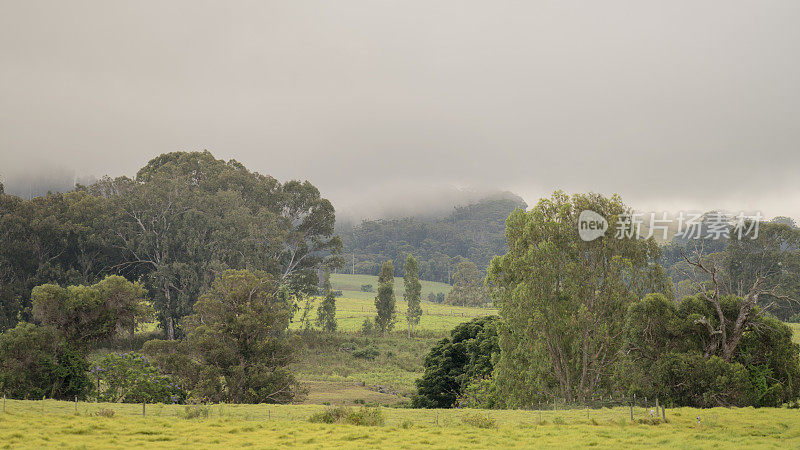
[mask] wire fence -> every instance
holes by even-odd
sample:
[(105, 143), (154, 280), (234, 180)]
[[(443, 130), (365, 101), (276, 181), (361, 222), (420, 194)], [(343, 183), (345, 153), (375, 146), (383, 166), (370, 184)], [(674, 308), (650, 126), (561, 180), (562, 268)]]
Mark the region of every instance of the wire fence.
[[(426, 409), (382, 408), (387, 424), (400, 424), (409, 420), (422, 424), (444, 426), (456, 425), (464, 422), (466, 418), (481, 415), (498, 424), (528, 424), (533, 425), (556, 424), (617, 423), (635, 422), (653, 424), (670, 421), (670, 411), (656, 399), (625, 397), (594, 397), (582, 402), (569, 402), (559, 399), (542, 402), (527, 410), (479, 410), (463, 408), (445, 409)], [(282, 420), (305, 421), (313, 414), (329, 406), (322, 405), (234, 404), (221, 403), (188, 405), (149, 403), (101, 403), (77, 400), (69, 401), (45, 399), (37, 400), (12, 400), (3, 397), (2, 414), (37, 414), (117, 417), (154, 417), (196, 419), (233, 419), (263, 421)]]

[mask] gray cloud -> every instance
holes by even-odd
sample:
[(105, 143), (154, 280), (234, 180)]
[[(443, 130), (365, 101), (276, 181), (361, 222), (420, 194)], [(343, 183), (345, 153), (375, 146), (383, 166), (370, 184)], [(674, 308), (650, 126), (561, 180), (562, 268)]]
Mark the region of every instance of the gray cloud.
[(219, 157), (238, 159), (252, 169), (278, 177), (310, 179), (342, 208), (374, 215), (376, 198), (396, 198), (399, 188), (416, 194), (407, 204), (424, 204), (440, 186), (478, 191), (508, 188), (532, 203), (551, 190), (617, 192), (638, 209), (760, 209), (767, 214), (800, 216), (800, 188), (796, 180), (800, 159), (800, 61), (800, 3), (793, 1), (644, 2), (640, 1), (569, 2), (347, 1), (333, 2), (202, 2), (6, 1), (0, 19), (0, 175), (46, 164), (62, 166), (80, 175), (131, 174), (153, 156), (166, 151), (208, 149)]

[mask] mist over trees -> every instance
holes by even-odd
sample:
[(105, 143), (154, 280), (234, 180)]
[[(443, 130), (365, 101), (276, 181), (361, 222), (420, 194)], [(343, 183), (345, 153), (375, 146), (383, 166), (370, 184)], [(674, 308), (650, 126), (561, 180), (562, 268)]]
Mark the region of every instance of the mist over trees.
[(471, 261), (483, 272), (493, 256), (505, 253), (505, 221), (509, 214), (517, 208), (526, 208), (525, 202), (515, 195), (507, 193), (487, 197), (473, 204), (454, 208), (453, 212), (445, 217), (430, 219), (410, 217), (400, 219), (366, 220), (357, 225), (337, 224), (337, 233), (343, 238), (343, 256), (346, 262), (342, 268), (345, 273), (351, 273), (353, 256), (355, 254), (355, 273), (377, 275), (384, 260), (397, 261), (396, 274), (401, 277), (405, 272), (402, 264), (408, 254), (414, 254), (418, 262), (420, 279), (451, 283), (459, 263), (465, 260)]
[(797, 405), (800, 400), (800, 346), (792, 341), (792, 329), (769, 313), (783, 309), (796, 310), (800, 275), (798, 230), (782, 220), (761, 225), (759, 236), (705, 243), (677, 240), (667, 246), (672, 269), (681, 271), (685, 278), (680, 281), (692, 289), (675, 300), (673, 286), (660, 262), (665, 260), (655, 239), (603, 237), (586, 242), (576, 233), (580, 211), (593, 210), (612, 223), (632, 211), (618, 196), (606, 197), (596, 194), (568, 195), (558, 191), (529, 211), (516, 210), (507, 220), (508, 253), (493, 259), (487, 278), (499, 311), (497, 351), (487, 347), (480, 357), (492, 359), (492, 371), (465, 381), (453, 376), (464, 360), (447, 341), (428, 353), (425, 376), (418, 381), (417, 407), (448, 407), (456, 404), (490, 407), (528, 408), (557, 399), (580, 405), (597, 396), (654, 397), (669, 405), (701, 407)]
[(309, 182), (290, 181), (282, 184), (273, 178), (249, 171), (238, 162), (217, 160), (208, 152), (177, 152), (159, 156), (142, 168), (135, 177), (104, 178), (89, 186), (79, 186), (75, 192), (52, 194), (27, 200), (7, 194), (0, 195), (0, 297), (3, 306), (0, 324), (4, 329), (31, 318), (30, 291), (37, 285), (51, 283), (62, 285), (92, 284), (107, 274), (119, 274), (131, 280), (141, 280), (154, 304), (158, 319), (169, 338), (180, 336), (181, 319), (191, 312), (192, 306), (216, 275), (229, 268), (260, 270), (270, 274), (287, 294), (295, 298), (317, 294), (317, 270), (324, 265), (333, 267), (337, 265), (342, 242), (333, 234), (334, 208)]

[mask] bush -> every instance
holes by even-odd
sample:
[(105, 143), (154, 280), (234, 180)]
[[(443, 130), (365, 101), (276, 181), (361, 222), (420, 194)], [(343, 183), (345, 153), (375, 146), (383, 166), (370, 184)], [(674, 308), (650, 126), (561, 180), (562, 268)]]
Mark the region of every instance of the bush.
[(490, 377), (475, 378), (464, 387), (462, 395), (458, 397), (457, 402), (458, 406), (463, 408), (484, 409), (494, 409), (502, 406), (502, 398), (501, 398), (494, 380)]
[[(413, 399), (413, 406), (419, 408), (452, 408), (458, 399), (465, 393), (465, 389), (473, 380), (490, 376), (493, 370), (492, 356), (499, 352), (497, 331), (498, 321), (496, 316), (478, 318), (458, 325), (451, 332), (451, 338), (444, 339), (434, 346), (426, 357), (424, 363), (425, 372), (421, 378), (416, 380), (417, 394)], [(488, 402), (493, 383), (489, 382), (486, 386), (476, 386), (471, 392), (474, 401), (478, 401), (478, 394), (481, 394), (481, 402)]]
[(374, 335), (376, 332), (376, 328), (374, 322), (369, 318), (365, 318), (364, 323), (363, 321), (361, 330), (362, 334), (369, 336)]
[(497, 426), (495, 420), (490, 418), (490, 417), (479, 414), (465, 414), (461, 419), (462, 423), (473, 426), (479, 428), (494, 428)]
[(87, 376), (88, 364), (84, 355), (61, 337), (55, 329), (49, 326), (41, 327), (28, 323), (21, 322), (14, 328), (0, 334), (0, 391), (11, 398), (22, 399), (40, 399), (44, 397), (62, 399), (84, 398), (91, 390), (91, 382)]
[(373, 359), (380, 355), (380, 352), (375, 346), (371, 345), (357, 349), (352, 352), (352, 356), (359, 358), (372, 360)]
[(382, 426), (385, 422), (380, 408), (361, 407), (357, 410), (343, 406), (327, 407), (324, 411), (316, 413), (309, 417), (308, 421), (314, 423), (326, 423), (330, 424), (337, 423), (342, 423), (363, 426)]
[(361, 292), (372, 292), (374, 291), (373, 286), (372, 284), (364, 284), (366, 285), (361, 285)]
[(112, 409), (102, 408), (97, 410), (94, 414), (94, 416), (110, 418), (113, 418), (116, 412)]
[(97, 378), (99, 386), (98, 400), (109, 402), (140, 403), (144, 402), (153, 403), (183, 403), (187, 394), (168, 377), (160, 374), (144, 355), (132, 353), (114, 353), (106, 355), (92, 371)]
[(206, 405), (200, 404), (193, 405), (186, 405), (179, 416), (185, 419), (208, 418), (210, 413), (210, 407)]

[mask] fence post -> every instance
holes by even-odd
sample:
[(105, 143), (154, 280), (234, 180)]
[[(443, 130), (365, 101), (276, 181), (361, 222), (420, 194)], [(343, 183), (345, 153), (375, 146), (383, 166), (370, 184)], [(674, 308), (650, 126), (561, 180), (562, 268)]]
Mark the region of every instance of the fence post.
[(3, 412), (5, 415), (6, 409), (6, 396), (4, 393), (3, 398)]
[(539, 409), (539, 422), (542, 422), (542, 412), (541, 401), (540, 399), (538, 403)]
[(75, 399), (75, 414), (79, 413), (78, 412), (78, 399), (76, 394)]
[(146, 403), (144, 400), (142, 403), (142, 416), (144, 417), (146, 413)]
[(666, 422), (665, 409), (665, 408), (662, 404), (661, 408), (662, 412), (662, 418), (664, 422)]
[(633, 413), (633, 409), (635, 401), (635, 394), (634, 394), (631, 401), (630, 406), (630, 420), (633, 421), (634, 419)]

